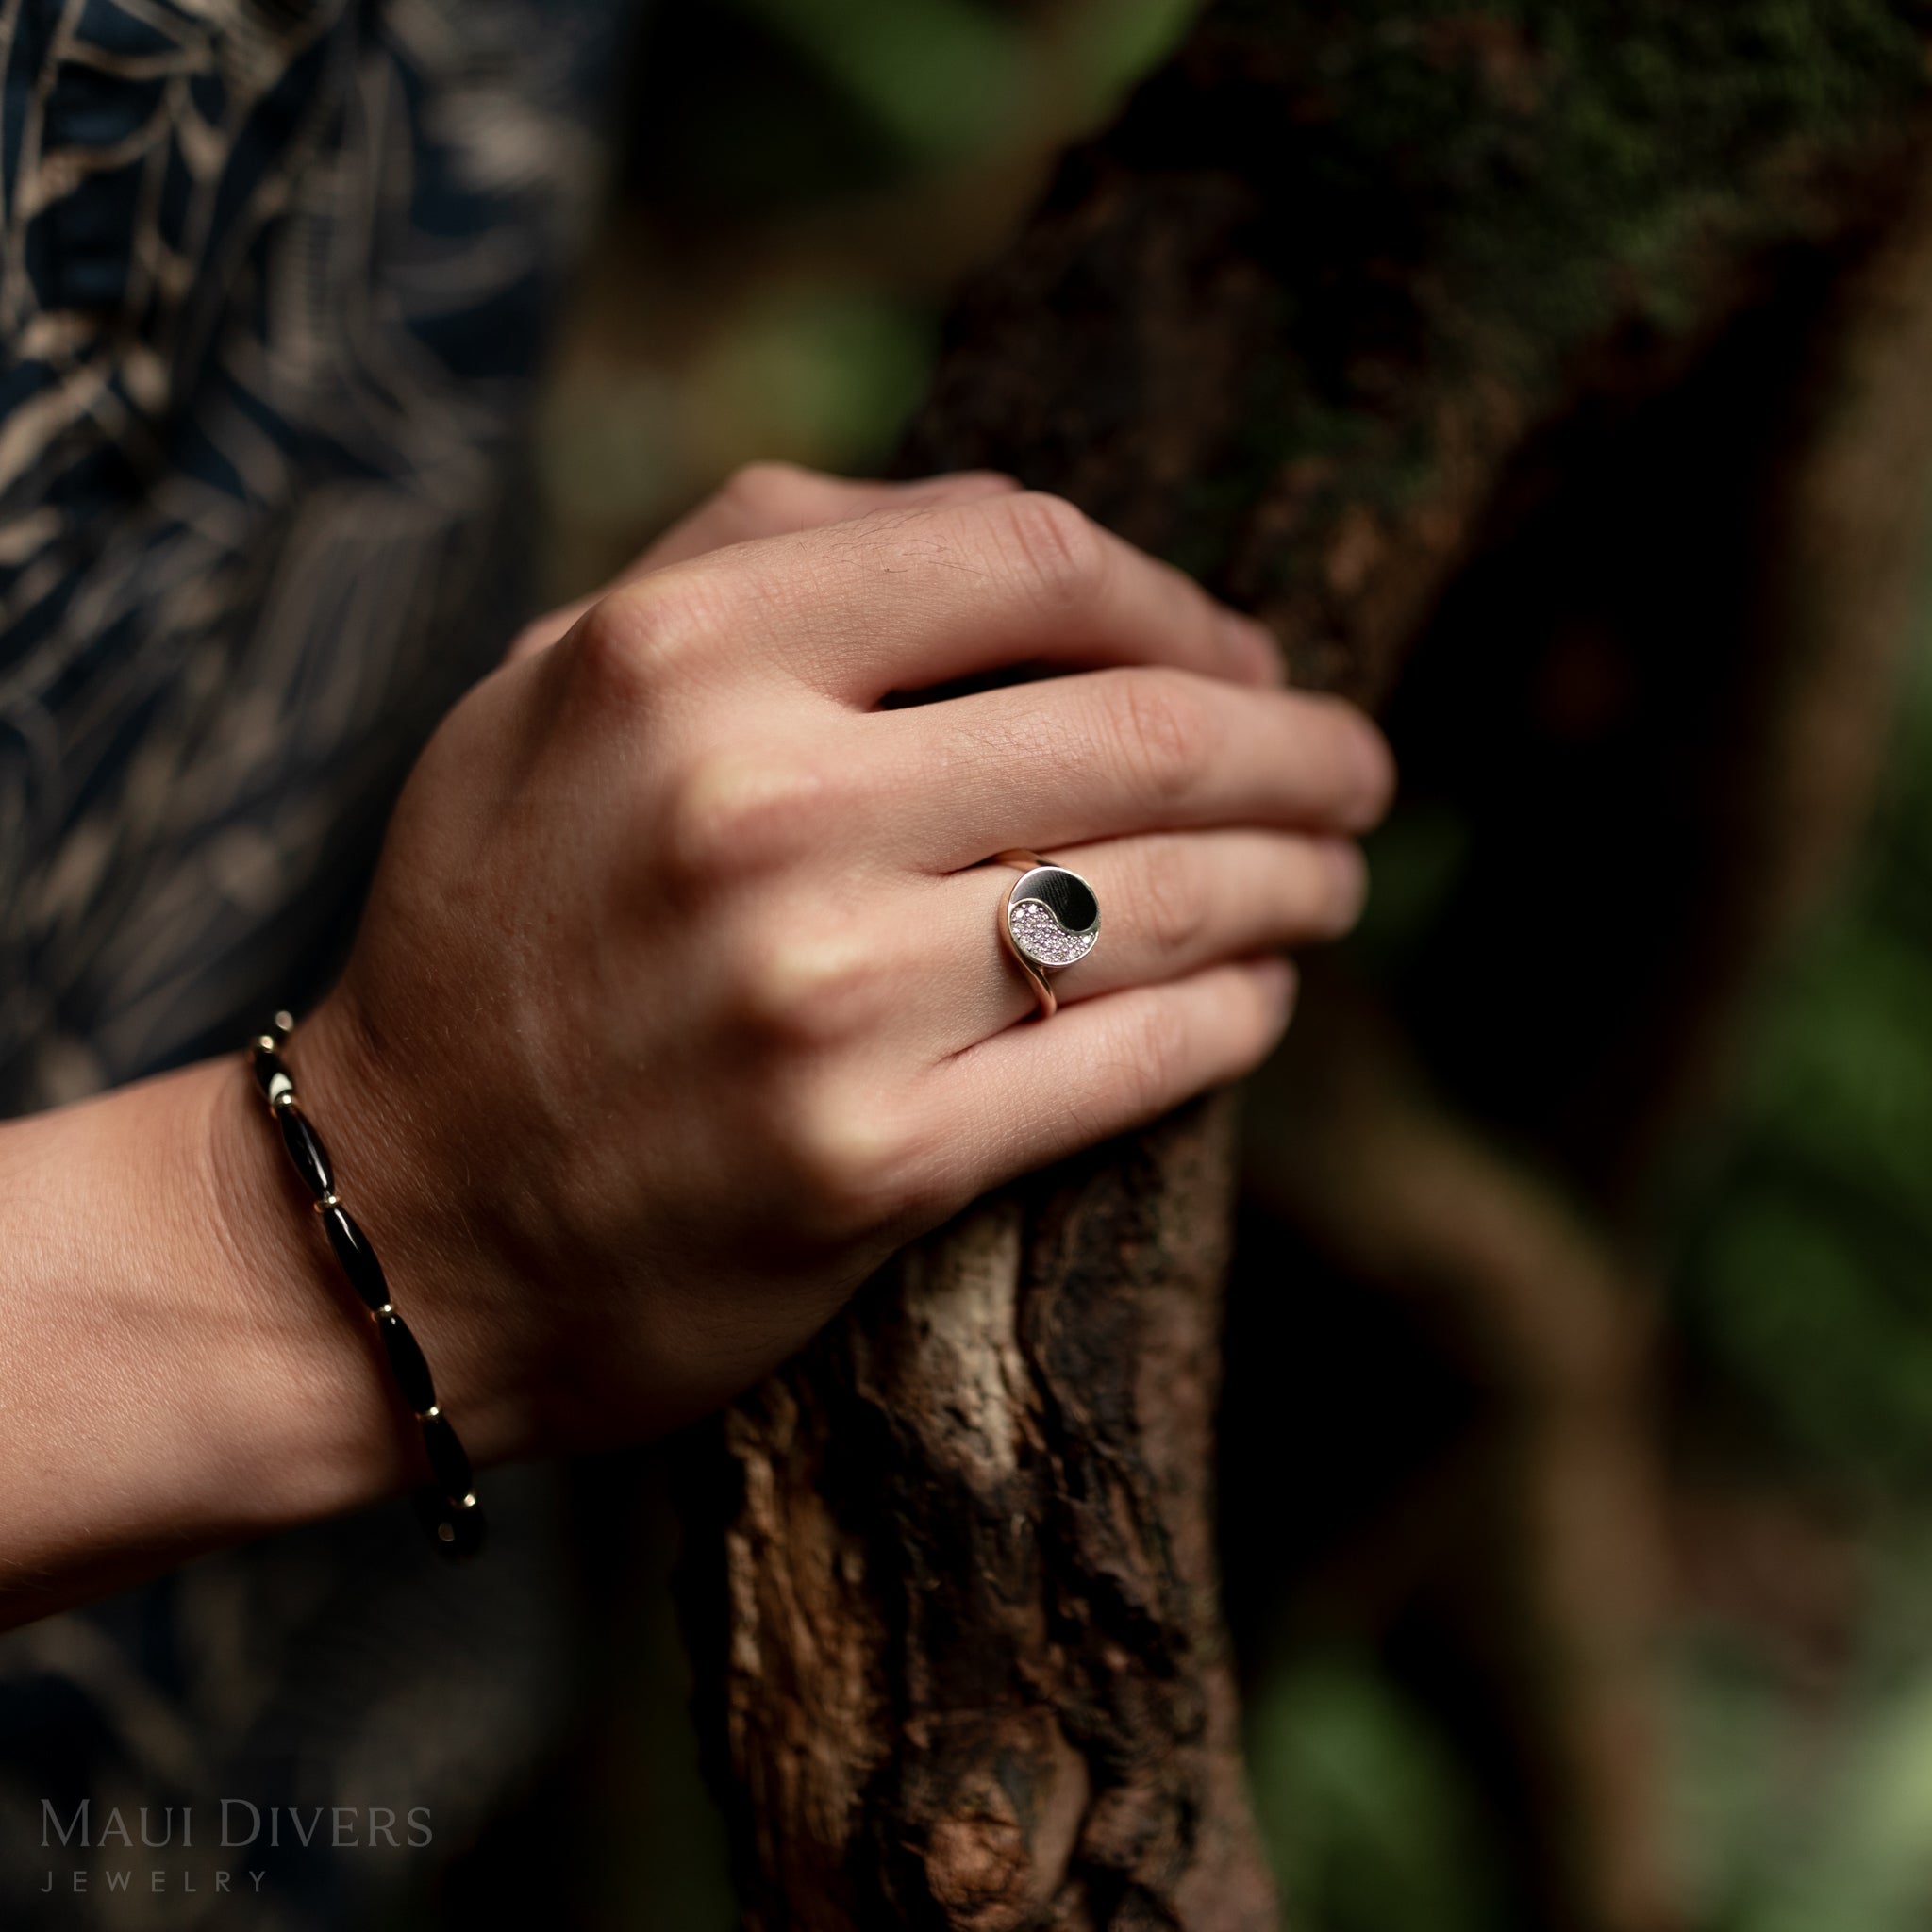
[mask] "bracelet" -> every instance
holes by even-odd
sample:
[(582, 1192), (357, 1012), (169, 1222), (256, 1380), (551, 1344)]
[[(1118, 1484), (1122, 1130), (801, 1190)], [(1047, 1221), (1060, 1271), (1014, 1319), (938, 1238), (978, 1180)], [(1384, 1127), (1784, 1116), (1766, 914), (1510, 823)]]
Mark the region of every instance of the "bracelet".
[(332, 1164), (322, 1140), (301, 1109), (280, 1050), (294, 1028), (291, 1014), (281, 1010), (248, 1047), (253, 1076), (277, 1124), (291, 1163), (311, 1194), (330, 1247), (375, 1324), (397, 1388), (419, 1425), (423, 1448), (435, 1481), (415, 1491), (412, 1500), (418, 1518), (440, 1553), (455, 1560), (474, 1556), (482, 1546), (486, 1520), (473, 1490), (470, 1461), (456, 1432), (437, 1402), (430, 1370), (416, 1338), (391, 1303), (383, 1271), (365, 1235), (334, 1191)]

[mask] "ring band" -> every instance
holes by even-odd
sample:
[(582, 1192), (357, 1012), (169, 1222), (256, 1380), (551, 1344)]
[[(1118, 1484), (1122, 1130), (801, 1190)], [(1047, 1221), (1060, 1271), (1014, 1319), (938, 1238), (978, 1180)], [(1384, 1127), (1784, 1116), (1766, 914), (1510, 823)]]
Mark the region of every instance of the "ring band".
[(999, 853), (995, 860), (1021, 873), (999, 909), (999, 929), (1007, 949), (1021, 968), (1039, 1005), (1041, 1018), (1052, 1017), (1059, 1004), (1049, 976), (1090, 954), (1099, 935), (1100, 910), (1096, 895), (1084, 877), (1030, 851), (1016, 848)]

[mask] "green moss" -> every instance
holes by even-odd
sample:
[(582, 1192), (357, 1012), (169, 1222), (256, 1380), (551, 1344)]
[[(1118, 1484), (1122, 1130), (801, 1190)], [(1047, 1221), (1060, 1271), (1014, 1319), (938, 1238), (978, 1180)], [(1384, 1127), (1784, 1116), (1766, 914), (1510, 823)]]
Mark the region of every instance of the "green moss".
[[(1283, 0), (1227, 0), (1212, 30), (1233, 42), (1230, 66), (1279, 74), (1271, 125), (1242, 125), (1230, 139), (1232, 163), (1259, 186), (1269, 205), (1263, 251), (1283, 290), (1279, 360), (1255, 372), (1244, 446), (1232, 467), (1251, 498), (1284, 460), (1340, 453), (1336, 500), (1399, 503), (1430, 476), (1435, 398), (1481, 384), (1505, 386), (1533, 412), (1553, 403), (1576, 354), (1631, 319), (1670, 334), (1696, 326), (1727, 263), (1828, 225), (1816, 186), (1832, 165), (1896, 134), (1926, 87), (1923, 10), (1901, 0), (1520, 0), (1474, 12), (1453, 5), (1372, 4), (1324, 10)], [(1306, 580), (1320, 563), (1314, 547), (1287, 546), (1277, 578)], [(1196, 561), (1214, 561), (1214, 541), (1195, 524), (1182, 541)]]

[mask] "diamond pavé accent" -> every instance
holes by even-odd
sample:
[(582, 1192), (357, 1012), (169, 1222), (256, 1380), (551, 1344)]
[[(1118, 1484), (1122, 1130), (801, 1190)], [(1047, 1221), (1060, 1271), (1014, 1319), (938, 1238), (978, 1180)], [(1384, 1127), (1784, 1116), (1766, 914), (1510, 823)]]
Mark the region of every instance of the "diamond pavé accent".
[(1059, 923), (1048, 907), (1037, 899), (1015, 900), (1008, 909), (1008, 924), (1015, 941), (1024, 955), (1043, 965), (1057, 967), (1071, 965), (1090, 952), (1097, 934), (1070, 934)]

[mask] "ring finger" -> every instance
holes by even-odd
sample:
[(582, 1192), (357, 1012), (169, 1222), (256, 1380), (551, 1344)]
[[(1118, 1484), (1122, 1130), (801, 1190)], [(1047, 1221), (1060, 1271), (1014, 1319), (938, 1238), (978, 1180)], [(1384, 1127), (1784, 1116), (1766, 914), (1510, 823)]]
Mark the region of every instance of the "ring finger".
[[(1179, 979), (1215, 963), (1337, 937), (1351, 927), (1361, 909), (1366, 876), (1358, 848), (1344, 839), (1237, 828), (1136, 836), (1056, 850), (1044, 856), (1088, 880), (1102, 909), (1101, 938), (1090, 955), (1053, 975), (1054, 991), (1063, 1005), (1136, 986)], [(1016, 873), (997, 865), (971, 869), (932, 882), (933, 904), (922, 932), (922, 949), (958, 964), (958, 971), (928, 975), (934, 1009), (929, 1018), (944, 1053), (958, 1052), (1022, 1020), (1034, 1009), (1034, 996), (1000, 938), (999, 925)]]

